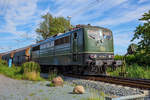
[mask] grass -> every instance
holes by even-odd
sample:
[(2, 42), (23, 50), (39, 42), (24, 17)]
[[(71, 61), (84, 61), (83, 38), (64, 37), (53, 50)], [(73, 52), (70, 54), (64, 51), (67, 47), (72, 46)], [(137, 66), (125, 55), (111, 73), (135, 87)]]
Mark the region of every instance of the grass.
[(80, 100), (102, 100), (98, 97), (90, 97), (88, 98), (84, 98)]
[(105, 100), (105, 96), (104, 92), (99, 92), (95, 90), (91, 89), (93, 90), (90, 90), (91, 93), (89, 97), (85, 98), (80, 99), (82, 100)]
[(51, 87), (55, 87), (55, 86), (52, 82), (48, 85)]
[(0, 64), (3, 65), (9, 65), (6, 63), (8, 62), (4, 60), (0, 60)]
[(27, 63), (22, 64), (22, 68), (23, 72), (40, 72), (40, 65), (38, 63), (31, 61), (29, 62), (25, 62)]
[(34, 96), (36, 94), (34, 93), (30, 93), (29, 96)]
[(39, 73), (35, 72), (26, 72), (24, 73), (23, 74), (23, 79), (35, 81), (44, 81), (44, 79), (40, 77), (40, 73), (38, 72)]
[[(8, 66), (5, 61), (1, 60), (0, 61), (0, 74), (2, 74), (11, 78), (18, 79), (20, 80), (21, 79), (33, 80), (33, 81), (37, 80), (39, 81), (44, 80), (44, 79), (40, 77), (40, 69), (39, 69), (40, 67), (33, 63), (34, 62), (30, 63), (31, 62), (23, 64), (22, 66), (18, 66), (8, 67)], [(35, 67), (37, 66), (37, 68)]]
[(22, 79), (23, 77), (21, 70), (21, 67), (12, 67), (10, 68), (6, 65), (4, 65), (0, 64), (0, 73), (5, 75), (11, 78), (18, 79)]
[(27, 62), (23, 64), (22, 64), (23, 78), (29, 80), (37, 81), (38, 80), (43, 80), (40, 76), (40, 65), (38, 63), (34, 62), (30, 61), (32, 62)]
[(23, 99), (26, 100), (28, 100), (28, 98)]
[(53, 80), (53, 78), (57, 77), (57, 73), (53, 72), (50, 72), (48, 76), (48, 80), (51, 81)]
[(41, 90), (40, 88), (39, 92), (43, 92), (42, 88)]
[(47, 84), (48, 87), (55, 87), (55, 86), (51, 81), (50, 84)]
[[(124, 66), (124, 73), (127, 73), (123, 76), (125, 77), (130, 78), (137, 78), (150, 79), (150, 67), (148, 66), (141, 66), (137, 64), (131, 64), (133, 65), (128, 65)], [(115, 71), (111, 71), (110, 68), (108, 68), (107, 73), (112, 76), (120, 76), (120, 74), (122, 71), (122, 67), (117, 68)]]
[(48, 100), (50, 99), (46, 97), (45, 99), (44, 97), (44, 100)]

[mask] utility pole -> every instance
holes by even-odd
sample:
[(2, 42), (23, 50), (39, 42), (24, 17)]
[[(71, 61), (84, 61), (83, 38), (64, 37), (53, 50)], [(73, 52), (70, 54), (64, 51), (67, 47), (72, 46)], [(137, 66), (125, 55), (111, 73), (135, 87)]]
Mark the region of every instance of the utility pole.
[(47, 37), (50, 32), (50, 28), (49, 30), (50, 27), (49, 20), (49, 13), (47, 11)]
[[(69, 28), (71, 28), (71, 20), (72, 16), (67, 16), (69, 23)], [(69, 30), (69, 29), (68, 28), (68, 30)]]

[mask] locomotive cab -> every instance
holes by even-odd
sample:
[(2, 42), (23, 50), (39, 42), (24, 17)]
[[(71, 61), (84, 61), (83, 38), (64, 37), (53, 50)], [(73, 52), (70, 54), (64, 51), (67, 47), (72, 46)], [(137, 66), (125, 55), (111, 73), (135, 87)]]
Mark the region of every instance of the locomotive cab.
[(109, 66), (113, 66), (111, 65), (115, 64), (114, 58), (114, 54), (113, 41), (112, 31), (108, 29), (100, 27), (94, 26), (88, 26), (84, 28), (84, 42), (85, 64), (88, 65), (88, 71), (91, 73), (98, 74), (105, 73), (106, 71), (106, 67)]

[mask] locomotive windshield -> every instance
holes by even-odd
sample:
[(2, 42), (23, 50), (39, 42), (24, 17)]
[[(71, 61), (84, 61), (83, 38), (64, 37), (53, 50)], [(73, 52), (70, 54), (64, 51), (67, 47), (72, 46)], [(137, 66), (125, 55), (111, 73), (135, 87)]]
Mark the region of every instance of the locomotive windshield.
[(98, 40), (110, 39), (112, 36), (110, 31), (103, 30), (97, 29), (90, 29), (92, 30), (87, 30), (88, 36), (88, 37), (93, 39)]
[(86, 45), (87, 43), (86, 48), (87, 46), (86, 50), (89, 52), (113, 52), (113, 39), (112, 32), (110, 30), (102, 28), (87, 28), (86, 31), (87, 37), (85, 41)]

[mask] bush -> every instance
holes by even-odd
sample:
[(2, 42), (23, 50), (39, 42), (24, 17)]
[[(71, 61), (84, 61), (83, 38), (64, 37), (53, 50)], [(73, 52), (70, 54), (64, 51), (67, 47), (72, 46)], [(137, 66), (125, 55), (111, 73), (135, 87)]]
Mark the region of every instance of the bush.
[(137, 56), (133, 55), (121, 56), (123, 55), (115, 55), (115, 60), (124, 60), (125, 58), (125, 62), (130, 65), (131, 64), (138, 63), (138, 61), (139, 61)]
[(32, 62), (27, 62), (23, 64), (22, 63), (22, 68), (23, 72), (40, 72), (40, 65), (38, 63), (31, 61)]
[(3, 65), (9, 65), (6, 63), (8, 62), (4, 60), (0, 60), (0, 64)]
[(12, 67), (10, 68), (7, 66), (3, 65), (3, 67), (1, 64), (0, 69), (0, 73), (12, 78), (18, 79), (22, 79), (21, 67), (15, 67), (17, 68)]
[(127, 64), (131, 64), (136, 63), (137, 59), (136, 59), (135, 55), (127, 55), (126, 57), (125, 55), (125, 60)]
[(17, 66), (12, 65), (14, 66), (9, 68), (8, 65), (4, 65), (6, 64), (5, 61), (1, 61), (0, 64), (0, 73), (12, 78), (18, 79), (22, 79), (35, 80), (43, 80), (40, 76), (40, 72), (39, 74), (40, 70), (40, 67), (37, 63), (33, 62), (29, 62), (25, 63), (21, 66), (15, 67)]
[(30, 61), (32, 62), (27, 62), (22, 65), (22, 69), (23, 75), (24, 78), (30, 80), (41, 80), (40, 73), (40, 65), (38, 63), (34, 62)]
[(114, 59), (117, 60), (123, 60), (123, 57), (125, 56), (119, 55), (115, 55)]
[[(139, 78), (150, 79), (150, 67), (149, 66), (143, 67), (145, 66), (140, 66), (137, 64), (131, 64), (133, 65), (129, 65), (125, 66), (125, 73), (126, 71), (125, 77), (130, 78)], [(121, 72), (121, 67), (118, 68), (114, 71), (112, 71), (114, 72), (110, 71), (110, 67), (107, 71), (107, 73), (112, 76), (120, 76), (119, 72), (120, 74)]]
[(57, 73), (53, 72), (50, 72), (48, 76), (48, 78), (51, 82), (53, 79), (53, 78), (57, 77)]
[(150, 56), (150, 55), (146, 54), (139, 53), (137, 54), (136, 55), (137, 61), (136, 62), (141, 65), (150, 65), (150, 60), (149, 62)]
[(150, 73), (149, 75), (150, 71), (150, 68), (147, 66), (148, 67), (140, 66), (137, 64), (132, 64), (134, 65), (129, 65), (131, 66), (126, 67), (126, 72), (128, 73), (126, 77), (135, 78), (141, 78), (150, 79)]

